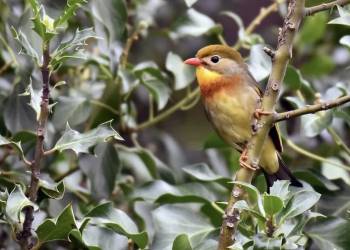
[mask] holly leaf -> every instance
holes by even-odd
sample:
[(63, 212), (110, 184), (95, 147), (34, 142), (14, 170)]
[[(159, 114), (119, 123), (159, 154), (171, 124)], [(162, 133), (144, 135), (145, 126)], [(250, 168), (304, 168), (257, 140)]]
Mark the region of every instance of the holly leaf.
[(90, 211), (85, 217), (91, 218), (90, 223), (97, 225), (104, 226), (116, 232), (117, 233), (122, 234), (133, 240), (140, 248), (145, 248), (148, 242), (147, 232), (139, 232), (136, 225), (130, 218), (126, 213), (121, 210), (114, 208), (112, 203), (108, 202), (97, 206)]
[(123, 140), (121, 136), (111, 127), (111, 121), (101, 124), (96, 128), (89, 131), (85, 133), (80, 133), (77, 131), (71, 129), (68, 123), (67, 124), (65, 132), (62, 136), (57, 142), (52, 151), (57, 151), (61, 152), (64, 150), (70, 149), (74, 151), (77, 155), (80, 153), (89, 153), (88, 149), (94, 145), (100, 142), (106, 141), (111, 138), (119, 140)]
[(73, 209), (70, 203), (56, 218), (52, 219), (47, 219), (37, 227), (36, 231), (40, 244), (48, 241), (59, 240), (67, 240), (70, 233), (73, 229), (78, 229), (77, 224), (74, 217)]

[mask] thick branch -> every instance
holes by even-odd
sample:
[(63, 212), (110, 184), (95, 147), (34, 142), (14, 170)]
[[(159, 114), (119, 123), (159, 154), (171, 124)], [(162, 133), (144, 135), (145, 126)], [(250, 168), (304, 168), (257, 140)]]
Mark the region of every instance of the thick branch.
[[(43, 51), (43, 64), (41, 68), (43, 87), (40, 106), (40, 114), (38, 122), (38, 127), (36, 133), (37, 138), (36, 143), (34, 159), (31, 165), (31, 180), (29, 188), (27, 195), (32, 202), (36, 202), (39, 182), (40, 171), (40, 167), (44, 154), (43, 146), (46, 129), (47, 120), (49, 115), (49, 93), (50, 95), (49, 82), (50, 73), (49, 64), (50, 62), (49, 45), (45, 43)], [(32, 234), (31, 230), (34, 217), (34, 208), (31, 206), (27, 206), (29, 207), (24, 208), (25, 218), (22, 231), (17, 235), (17, 239), (18, 239), (23, 249), (31, 249), (35, 243), (32, 239)]]
[[(278, 48), (274, 54), (272, 71), (268, 83), (262, 102), (262, 106), (263, 110), (272, 113), (276, 104), (279, 92), (286, 70), (287, 66), (292, 54), (292, 46), (293, 40), (304, 14), (304, 10), (305, 0), (289, 0), (288, 12), (284, 20), (283, 26), (280, 30), (278, 38)], [(248, 163), (255, 167), (258, 167), (261, 153), (265, 139), (273, 123), (273, 115), (262, 116), (257, 123), (259, 129), (255, 135), (254, 133), (248, 144)], [(239, 216), (237, 211), (232, 208), (237, 199), (241, 198), (242, 194), (236, 197), (232, 194), (229, 200), (220, 234), (219, 246), (218, 250), (225, 250), (232, 245), (234, 241), (233, 237), (237, 224)], [(237, 180), (242, 180), (240, 175), (244, 170), (244, 176), (247, 182), (251, 182), (254, 172), (246, 169), (240, 169), (236, 177)], [(236, 220), (230, 221), (231, 217), (236, 218)], [(240, 189), (236, 185), (235, 190)]]
[(338, 0), (328, 3), (324, 3), (316, 6), (305, 8), (304, 13), (305, 16), (309, 16), (322, 11), (330, 9), (336, 6), (337, 5), (343, 6), (350, 3), (350, 0)]
[(339, 106), (348, 102), (350, 102), (350, 95), (347, 95), (328, 102), (324, 102), (317, 104), (306, 106), (302, 108), (281, 113), (275, 114), (274, 117), (274, 122), (279, 122), (288, 119), (300, 116), (311, 113), (315, 113), (319, 111), (330, 109)]

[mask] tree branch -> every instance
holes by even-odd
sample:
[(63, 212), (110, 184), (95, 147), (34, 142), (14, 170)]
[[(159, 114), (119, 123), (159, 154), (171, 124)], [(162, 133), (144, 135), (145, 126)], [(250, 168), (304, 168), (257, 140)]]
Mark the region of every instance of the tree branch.
[[(272, 113), (276, 104), (280, 88), (284, 78), (287, 66), (292, 54), (292, 45), (294, 38), (304, 14), (304, 10), (305, 0), (290, 0), (288, 6), (288, 12), (284, 20), (283, 26), (280, 30), (278, 38), (278, 45), (277, 50), (274, 54), (272, 70), (268, 82), (262, 102), (262, 106), (263, 110)], [(218, 250), (225, 250), (234, 243), (234, 239), (233, 238), (239, 217), (238, 211), (232, 208), (234, 204), (237, 200), (242, 199), (244, 192), (239, 192), (235, 193), (235, 190), (239, 190), (240, 186), (235, 185), (233, 193), (230, 197), (225, 213), (223, 222), (220, 233), (219, 245)], [(261, 117), (257, 122), (259, 130), (254, 134), (248, 144), (248, 163), (257, 168), (258, 166), (265, 139), (274, 121), (272, 114)], [(237, 173), (236, 180), (243, 181), (250, 183), (255, 172), (244, 168), (241, 168)]]
[(324, 110), (326, 110), (339, 106), (348, 102), (350, 102), (350, 95), (347, 95), (328, 102), (324, 102), (317, 104), (306, 106), (305, 107), (294, 110), (275, 114), (274, 117), (273, 121), (275, 122), (279, 122), (288, 119), (300, 116), (311, 113), (315, 113)]
[[(28, 197), (32, 202), (36, 202), (39, 182), (40, 171), (40, 167), (44, 154), (43, 145), (44, 147), (44, 136), (45, 138), (47, 120), (49, 115), (49, 98), (50, 92), (49, 85), (50, 71), (49, 67), (50, 59), (49, 44), (43, 44), (43, 64), (41, 67), (43, 86), (40, 107), (40, 114), (38, 122), (38, 127), (36, 133), (36, 143), (34, 159), (31, 165), (31, 180), (29, 188), (27, 192)], [(32, 230), (32, 223), (34, 219), (34, 209), (31, 205), (23, 209), (25, 214), (25, 218), (22, 231), (18, 233), (17, 238), (19, 241), (22, 249), (30, 249), (34, 246), (35, 242), (33, 242), (31, 228)]]
[(305, 8), (304, 13), (305, 16), (309, 16), (322, 11), (330, 9), (336, 6), (337, 5), (343, 6), (350, 3), (350, 0), (337, 0), (329, 3), (325, 3), (311, 7)]

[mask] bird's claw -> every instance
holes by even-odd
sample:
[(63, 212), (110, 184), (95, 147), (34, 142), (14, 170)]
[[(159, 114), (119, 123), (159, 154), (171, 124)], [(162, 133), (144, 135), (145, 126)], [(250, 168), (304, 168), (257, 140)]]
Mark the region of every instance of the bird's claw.
[(239, 163), (242, 168), (245, 168), (249, 170), (256, 171), (258, 168), (255, 167), (250, 164), (249, 165), (246, 161), (248, 160), (247, 151), (247, 149), (244, 149), (241, 154), (241, 155), (239, 159)]
[(261, 108), (257, 109), (254, 111), (254, 117), (257, 119), (261, 119), (259, 118), (263, 115), (269, 115), (273, 114), (273, 112), (265, 111), (262, 110), (264, 109), (259, 109)]

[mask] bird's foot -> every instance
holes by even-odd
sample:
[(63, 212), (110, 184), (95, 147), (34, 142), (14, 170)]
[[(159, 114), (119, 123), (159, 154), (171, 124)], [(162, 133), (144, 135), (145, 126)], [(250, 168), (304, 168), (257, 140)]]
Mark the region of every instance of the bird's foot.
[(264, 110), (259, 108), (254, 111), (254, 117), (257, 119), (261, 119), (259, 118), (263, 115), (270, 115), (274, 113), (272, 112), (266, 111), (262, 111)]
[(259, 168), (254, 167), (250, 164), (247, 163), (248, 157), (247, 153), (247, 149), (245, 148), (242, 152), (240, 157), (239, 159), (239, 163), (242, 168), (245, 168), (249, 170), (255, 171)]

